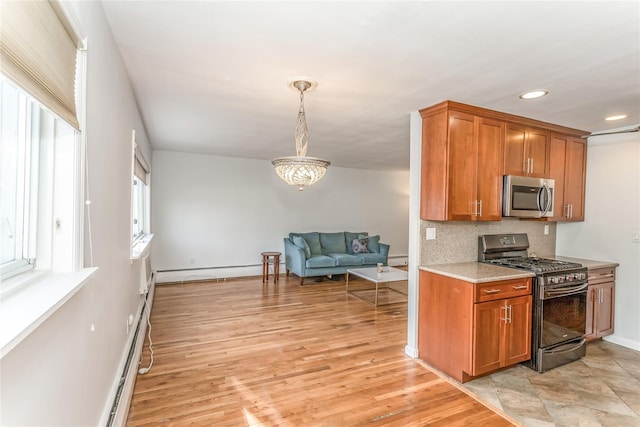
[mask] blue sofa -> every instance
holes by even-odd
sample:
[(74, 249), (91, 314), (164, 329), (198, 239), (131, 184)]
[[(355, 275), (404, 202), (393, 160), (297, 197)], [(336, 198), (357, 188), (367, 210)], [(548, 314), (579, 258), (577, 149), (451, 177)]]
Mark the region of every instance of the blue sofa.
[(306, 277), (329, 276), (337, 274), (344, 274), (348, 268), (357, 268), (372, 267), (380, 263), (386, 265), (390, 246), (379, 242), (379, 236), (369, 236), (367, 232), (336, 232), (332, 233), (317, 232), (289, 233), (289, 237), (284, 238), (286, 276), (291, 272), (300, 277), (300, 286)]

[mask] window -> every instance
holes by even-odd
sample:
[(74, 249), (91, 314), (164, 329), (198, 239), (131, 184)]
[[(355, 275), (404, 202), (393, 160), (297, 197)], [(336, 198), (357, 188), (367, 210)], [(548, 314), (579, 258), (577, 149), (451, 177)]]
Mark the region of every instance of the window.
[(0, 155), (2, 170), (1, 174), (0, 211), (0, 238), (1, 242), (0, 263), (0, 273), (3, 280), (34, 268), (58, 271), (72, 271), (74, 264), (74, 237), (78, 232), (75, 219), (76, 188), (78, 184), (77, 169), (78, 134), (76, 130), (40, 104), (4, 76), (0, 75)]
[(150, 234), (150, 216), (149, 207), (150, 203), (149, 178), (150, 168), (142, 153), (135, 142), (135, 131), (133, 131), (132, 181), (131, 200), (131, 218), (132, 258), (138, 258), (147, 248), (152, 236)]
[(133, 179), (132, 200), (132, 237), (134, 242), (145, 234), (145, 223), (146, 209), (145, 205), (146, 193), (147, 188), (145, 182), (140, 179), (135, 175)]

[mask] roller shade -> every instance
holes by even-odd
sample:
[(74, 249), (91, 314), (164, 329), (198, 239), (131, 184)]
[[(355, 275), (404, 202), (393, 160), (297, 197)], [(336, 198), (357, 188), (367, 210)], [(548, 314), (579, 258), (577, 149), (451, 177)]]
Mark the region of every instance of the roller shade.
[(46, 106), (77, 129), (79, 129), (75, 99), (75, 86), (77, 51), (79, 42), (57, 4), (47, 1), (4, 1), (0, 1), (0, 70)]
[(147, 185), (147, 175), (150, 171), (150, 168), (144, 157), (138, 147), (136, 145), (135, 150), (134, 174), (137, 177)]

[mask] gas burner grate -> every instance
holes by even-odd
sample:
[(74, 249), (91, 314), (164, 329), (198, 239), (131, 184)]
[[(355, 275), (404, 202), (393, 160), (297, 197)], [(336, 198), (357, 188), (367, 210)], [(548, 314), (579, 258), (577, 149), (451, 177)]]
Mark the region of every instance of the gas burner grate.
[(507, 267), (529, 270), (535, 272), (546, 272), (573, 269), (582, 267), (581, 264), (557, 260), (534, 257), (512, 257), (508, 258), (493, 259), (487, 262), (494, 264), (501, 265)]

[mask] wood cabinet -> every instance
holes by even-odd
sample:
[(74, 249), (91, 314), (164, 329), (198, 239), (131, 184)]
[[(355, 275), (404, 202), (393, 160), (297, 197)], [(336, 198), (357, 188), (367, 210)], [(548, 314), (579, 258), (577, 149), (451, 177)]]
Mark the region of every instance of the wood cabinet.
[(423, 168), (422, 181), (423, 195), (421, 199), (421, 215), (422, 219), (441, 220), (491, 220), (496, 221), (502, 219), (502, 157), (504, 137), (504, 122), (454, 110), (448, 110), (426, 117), (423, 121)]
[(547, 178), (549, 173), (550, 131), (546, 129), (527, 126), (515, 123), (506, 123), (506, 135), (504, 153), (504, 171), (505, 175), (514, 175)]
[(554, 215), (551, 221), (584, 221), (584, 210), (586, 163), (586, 141), (580, 138), (557, 134), (552, 134), (549, 167), (549, 178), (554, 179)]
[(471, 375), (476, 376), (530, 359), (531, 343), (531, 321), (532, 297), (529, 295), (516, 298), (506, 299), (474, 304), (474, 318), (473, 347)]
[(589, 283), (587, 298), (586, 332), (585, 335), (588, 341), (592, 340), (613, 334), (614, 330), (615, 271), (615, 268), (603, 268), (588, 271)]
[[(576, 138), (589, 133), (582, 131), (509, 114), (450, 101), (446, 101), (420, 111), (422, 122), (421, 197), (420, 205), (421, 219), (440, 221), (448, 220), (495, 221), (502, 219), (502, 197), (503, 175), (525, 175), (537, 177), (548, 177), (550, 173), (551, 134), (567, 135)], [(580, 155), (566, 152), (561, 174), (570, 173), (571, 177), (577, 177), (579, 173), (572, 171), (583, 169), (584, 165), (566, 165)], [(574, 218), (579, 218), (578, 212), (583, 210), (583, 206), (572, 200), (574, 208)], [(580, 186), (573, 179), (568, 184), (572, 188)], [(580, 185), (584, 190), (584, 176)], [(570, 194), (580, 194), (577, 190)], [(584, 197), (577, 199), (583, 201)]]
[(532, 312), (531, 279), (527, 278), (500, 281), (478, 284), (444, 276), (431, 272), (421, 271), (418, 322), (418, 337), (419, 357), (436, 368), (446, 373), (462, 383), (477, 376), (530, 359), (531, 345), (531, 318)]

